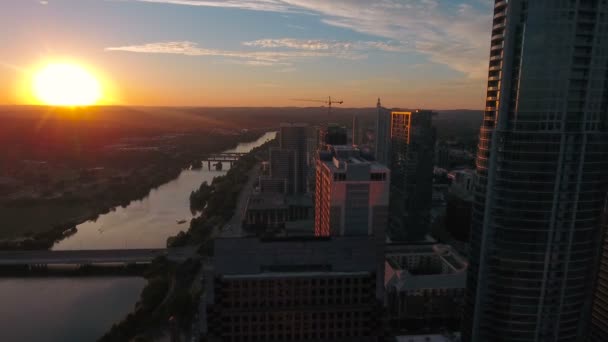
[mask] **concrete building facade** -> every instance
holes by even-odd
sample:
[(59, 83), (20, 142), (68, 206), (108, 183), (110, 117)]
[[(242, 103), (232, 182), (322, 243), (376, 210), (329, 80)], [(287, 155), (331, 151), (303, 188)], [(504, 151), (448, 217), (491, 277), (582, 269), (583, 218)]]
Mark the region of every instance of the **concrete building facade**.
[(208, 292), (210, 338), (222, 341), (376, 341), (380, 333), (379, 308), (380, 298), (376, 297), (377, 288), (375, 242), (367, 237), (339, 237), (326, 239), (310, 238), (299, 238), (272, 240), (244, 239), (216, 239), (214, 257), (213, 288)]
[(385, 303), (388, 313), (388, 320), (391, 333), (408, 332), (437, 331), (444, 326), (453, 329), (459, 329), (464, 301), (467, 263), (464, 258), (448, 245), (422, 245), (391, 246), (386, 252), (385, 277)]
[(316, 170), (317, 174), (317, 186), (315, 192), (315, 231), (317, 236), (366, 235), (378, 236), (383, 238), (388, 217), (388, 213), (390, 181), (390, 170), (385, 166), (367, 159), (363, 157), (358, 149), (348, 146), (331, 146), (329, 151), (320, 154)]

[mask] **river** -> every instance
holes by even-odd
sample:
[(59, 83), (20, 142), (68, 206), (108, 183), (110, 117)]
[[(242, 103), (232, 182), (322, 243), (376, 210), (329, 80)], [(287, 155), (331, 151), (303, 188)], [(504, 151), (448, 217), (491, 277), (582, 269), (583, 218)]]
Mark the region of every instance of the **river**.
[[(132, 310), (145, 283), (144, 279), (135, 277), (41, 278), (0, 278), (0, 291), (3, 299), (0, 320), (0, 341), (6, 342), (19, 341), (94, 341)], [(85, 222), (77, 226), (78, 232), (54, 245), (53, 250), (80, 249), (164, 248), (167, 238), (189, 228), (188, 223), (193, 215), (189, 208), (189, 193), (198, 188), (203, 181), (211, 182), (213, 177), (225, 174), (230, 164), (224, 163), (223, 171), (208, 170), (205, 162), (201, 170), (183, 170), (177, 178), (154, 189), (142, 200), (133, 201), (124, 208), (118, 207), (94, 220)], [(268, 132), (255, 141), (241, 144), (225, 152), (248, 152), (252, 149), (275, 137), (276, 132)], [(178, 220), (187, 220), (185, 224), (178, 224)]]
[[(188, 229), (188, 224), (193, 215), (190, 210), (189, 203), (189, 195), (191, 191), (198, 188), (203, 181), (211, 182), (213, 177), (225, 174), (230, 163), (224, 163), (223, 171), (208, 170), (206, 162), (201, 170), (185, 170), (175, 179), (151, 191), (149, 195), (142, 200), (134, 201), (124, 208), (118, 207), (114, 210), (97, 218), (97, 220), (91, 220), (77, 226), (77, 233), (61, 241), (54, 246), (53, 250), (80, 249), (115, 249), (138, 248), (152, 248), (165, 247), (167, 237), (175, 235), (180, 231)], [(255, 147), (274, 137), (276, 133), (269, 132), (253, 142), (239, 144), (236, 148), (224, 152), (248, 152)], [(182, 224), (178, 224), (178, 220), (187, 220)]]

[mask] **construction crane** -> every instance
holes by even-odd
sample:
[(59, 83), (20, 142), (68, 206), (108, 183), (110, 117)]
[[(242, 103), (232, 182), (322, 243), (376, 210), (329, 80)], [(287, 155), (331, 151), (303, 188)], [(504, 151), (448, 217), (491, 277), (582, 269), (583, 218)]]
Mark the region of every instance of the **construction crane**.
[(328, 115), (332, 114), (331, 113), (332, 104), (343, 104), (343, 101), (341, 100), (332, 100), (331, 96), (329, 96), (327, 100), (309, 99), (292, 99), (293, 101), (297, 101), (312, 102), (323, 103), (327, 105), (328, 107)]

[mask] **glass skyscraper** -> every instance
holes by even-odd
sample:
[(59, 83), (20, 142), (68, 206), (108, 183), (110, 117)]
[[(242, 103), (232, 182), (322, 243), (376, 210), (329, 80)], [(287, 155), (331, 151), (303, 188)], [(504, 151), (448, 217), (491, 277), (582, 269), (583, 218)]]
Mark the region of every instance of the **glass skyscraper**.
[(477, 167), (478, 180), (475, 191), (471, 233), (470, 258), (463, 332), (463, 341), (579, 341), (588, 333), (594, 275), (601, 230), (601, 213), (608, 182), (608, 0), (496, 0), (494, 5), (486, 104), (478, 148)]

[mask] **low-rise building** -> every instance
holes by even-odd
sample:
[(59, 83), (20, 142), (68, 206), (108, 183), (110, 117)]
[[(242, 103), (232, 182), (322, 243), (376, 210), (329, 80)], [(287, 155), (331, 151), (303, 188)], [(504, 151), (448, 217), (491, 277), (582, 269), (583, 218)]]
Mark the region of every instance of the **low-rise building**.
[(385, 275), (385, 303), (387, 308), (389, 325), (392, 332), (408, 331), (413, 332), (426, 330), (435, 331), (442, 328), (458, 329), (464, 297), (466, 279), (467, 261), (449, 246), (438, 244), (388, 246), (386, 252)]

